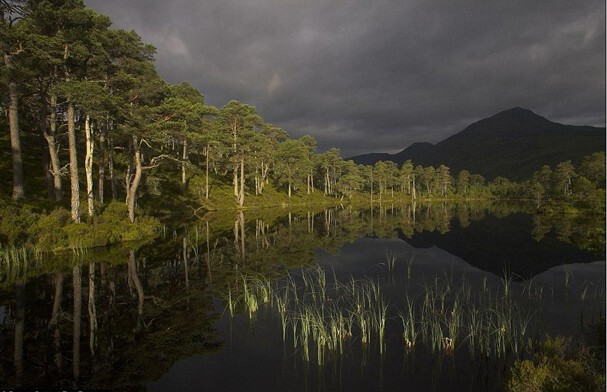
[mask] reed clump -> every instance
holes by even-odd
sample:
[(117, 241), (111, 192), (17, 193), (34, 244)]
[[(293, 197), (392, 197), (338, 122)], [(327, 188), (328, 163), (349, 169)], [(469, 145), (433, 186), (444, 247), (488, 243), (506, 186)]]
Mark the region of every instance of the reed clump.
[(43, 251), (39, 248), (28, 245), (0, 245), (0, 284), (9, 284), (21, 279), (25, 279), (28, 275), (38, 274), (47, 270), (50, 263), (47, 259), (42, 257)]
[(10, 246), (0, 247), (0, 282), (8, 281), (12, 281), (20, 277), (26, 276), (29, 263), (32, 258), (31, 252), (29, 250), (26, 246), (20, 246), (8, 245)]
[(437, 274), (436, 278), (415, 295), (410, 294), (408, 290), (388, 298), (385, 288), (379, 282), (369, 278), (355, 279), (351, 277), (343, 283), (318, 266), (312, 269), (288, 273), (279, 281), (272, 283), (263, 276), (238, 276), (238, 291), (231, 286), (226, 299), (230, 315), (239, 306), (246, 310), (253, 320), (260, 305), (275, 310), (281, 324), (283, 341), (302, 353), (305, 362), (315, 360), (320, 367), (329, 357), (343, 354), (348, 345), (358, 344), (365, 350), (372, 348), (383, 356), (387, 347), (386, 339), (388, 329), (400, 336), (406, 350), (412, 350), (419, 344), (433, 351), (451, 353), (467, 347), (472, 357), (481, 356), (505, 357), (511, 355), (519, 355), (528, 337), (528, 328), (534, 314), (513, 299), (510, 277), (503, 278), (501, 287), (490, 288), (485, 284), (482, 290), (474, 291), (470, 283), (463, 279), (462, 284), (454, 285), (453, 278), (443, 274)]

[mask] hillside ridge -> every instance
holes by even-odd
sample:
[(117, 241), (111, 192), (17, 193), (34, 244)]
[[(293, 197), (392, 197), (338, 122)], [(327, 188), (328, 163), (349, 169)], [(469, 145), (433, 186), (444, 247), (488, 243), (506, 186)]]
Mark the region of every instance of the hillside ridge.
[(409, 159), (416, 165), (431, 166), (447, 165), (454, 175), (463, 169), (485, 176), (488, 180), (498, 176), (519, 180), (530, 178), (534, 172), (544, 165), (553, 166), (560, 162), (571, 160), (574, 164), (580, 161), (582, 157), (599, 151), (605, 151), (605, 128), (568, 125), (553, 122), (525, 108), (515, 107), (498, 113), (470, 124), (459, 132), (435, 144), (424, 142), (414, 143), (396, 154), (378, 153), (363, 154), (349, 158), (358, 164), (372, 165), (380, 160), (389, 160), (401, 164)]

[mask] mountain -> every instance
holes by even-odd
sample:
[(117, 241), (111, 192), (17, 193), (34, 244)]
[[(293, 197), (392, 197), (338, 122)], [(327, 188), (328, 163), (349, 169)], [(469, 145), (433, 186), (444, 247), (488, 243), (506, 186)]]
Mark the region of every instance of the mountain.
[(346, 158), (346, 160), (353, 160), (356, 164), (373, 165), (379, 161), (387, 161), (394, 160), (396, 163), (395, 155), (387, 153), (370, 153), (368, 154), (364, 154), (355, 156), (350, 158)]
[(394, 155), (399, 158), (397, 159), (402, 159), (403, 162), (409, 159), (416, 162), (431, 154), (434, 147), (433, 143), (423, 142), (418, 142), (412, 144), (406, 149)]
[(430, 166), (438, 166), (442, 164), (450, 167), (453, 175), (464, 169), (485, 176), (488, 180), (499, 176), (519, 180), (530, 178), (534, 172), (544, 165), (554, 166), (560, 162), (570, 160), (575, 164), (584, 156), (599, 151), (605, 151), (605, 128), (565, 125), (553, 122), (526, 109), (516, 107), (499, 113), (470, 125), (460, 132), (434, 145), (430, 143), (415, 143), (397, 154), (387, 154), (377, 153), (361, 155), (349, 158), (359, 164), (373, 164), (380, 160), (390, 160), (400, 164), (410, 158), (415, 165)]

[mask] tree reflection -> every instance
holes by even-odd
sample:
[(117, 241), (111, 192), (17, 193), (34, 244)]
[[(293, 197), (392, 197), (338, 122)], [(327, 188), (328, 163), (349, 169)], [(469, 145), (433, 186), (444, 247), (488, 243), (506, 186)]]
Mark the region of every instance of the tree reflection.
[(579, 248), (600, 254), (605, 252), (605, 233), (604, 216), (598, 215), (591, 216), (571, 215), (564, 215), (560, 214), (554, 215), (545, 215), (535, 214), (533, 221), (532, 237), (537, 241), (540, 241), (549, 233), (553, 231), (560, 241), (573, 244)]
[(82, 289), (81, 266), (77, 265), (72, 269), (73, 299), (73, 317), (72, 350), (72, 363), (73, 379), (75, 386), (79, 385), (80, 369), (80, 349), (81, 327), (82, 305)]
[(17, 283), (15, 288), (16, 292), (15, 320), (14, 331), (14, 353), (13, 353), (15, 372), (15, 386), (19, 387), (23, 386), (24, 364), (24, 344), (25, 322), (25, 279), (24, 279)]
[[(285, 271), (315, 265), (315, 249), (336, 253), (347, 243), (363, 237), (401, 238), (408, 241), (445, 236), (439, 233), (456, 232), (463, 235), (476, 228), (476, 222), (492, 216), (499, 225), (504, 217), (523, 208), (470, 204), (434, 204), (414, 202), (410, 204), (377, 204), (368, 209), (342, 208), (282, 211), (278, 209), (210, 215), (188, 226), (176, 225), (174, 237), (125, 249), (119, 247), (86, 253), (88, 264), (66, 257), (50, 270), (52, 275), (5, 283), (16, 303), (9, 303), (11, 323), (0, 329), (0, 369), (14, 369), (14, 387), (25, 386), (65, 387), (64, 380), (72, 378), (70, 386), (129, 388), (157, 379), (178, 360), (221, 348), (214, 322), (222, 309), (214, 309), (213, 300), (225, 294), (243, 274), (262, 275), (269, 279), (282, 276)], [(602, 225), (573, 217), (565, 221), (547, 216), (525, 216), (527, 227), (526, 239), (530, 240), (530, 230), (540, 240), (553, 230), (559, 239), (599, 250)], [(60, 307), (71, 292), (73, 310), (62, 315)], [(44, 371), (40, 372), (34, 358), (43, 358)], [(498, 239), (509, 232), (499, 230), (489, 234)], [(83, 291), (87, 293), (87, 311), (82, 312)], [(66, 367), (72, 357), (72, 377)], [(82, 268), (88, 271), (88, 278), (82, 279)], [(89, 342), (82, 346), (81, 339)]]
[(128, 279), (130, 287), (134, 287), (137, 299), (136, 326), (136, 331), (140, 330), (142, 322), (143, 314), (144, 298), (145, 300), (143, 286), (139, 278), (136, 259), (135, 254), (135, 250), (129, 250), (128, 269)]
[(58, 321), (60, 313), (63, 293), (63, 285), (64, 277), (63, 273), (56, 273), (53, 278), (55, 291), (54, 292), (54, 297), (51, 317), (48, 324), (49, 337), (52, 335), (52, 351), (54, 354), (54, 363), (59, 374), (61, 374), (62, 364), (61, 341), (61, 332)]
[(95, 296), (95, 263), (89, 263), (88, 286), (89, 290), (88, 299), (89, 329), (89, 344), (90, 348), (91, 356), (95, 357), (96, 341), (96, 337), (98, 325), (97, 324), (97, 318)]

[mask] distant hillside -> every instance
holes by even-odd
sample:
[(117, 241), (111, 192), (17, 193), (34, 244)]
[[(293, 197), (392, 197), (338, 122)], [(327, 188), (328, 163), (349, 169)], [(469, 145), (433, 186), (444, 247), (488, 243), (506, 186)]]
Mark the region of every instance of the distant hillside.
[(357, 163), (372, 164), (380, 160), (392, 160), (400, 165), (409, 158), (416, 164), (437, 166), (443, 164), (450, 167), (453, 175), (464, 169), (481, 174), (489, 179), (501, 176), (516, 180), (527, 179), (543, 165), (555, 166), (559, 162), (570, 160), (575, 164), (584, 156), (599, 151), (605, 151), (605, 128), (586, 126), (574, 126), (555, 123), (526, 109), (520, 108), (513, 108), (472, 124), (460, 132), (434, 145), (430, 143), (415, 143), (397, 154), (384, 154), (378, 153), (361, 155), (350, 158)]
[(397, 161), (394, 159), (395, 155), (387, 153), (370, 153), (356, 156), (350, 158), (346, 158), (346, 160), (354, 160), (357, 164), (372, 165), (379, 161), (387, 161), (392, 160)]

